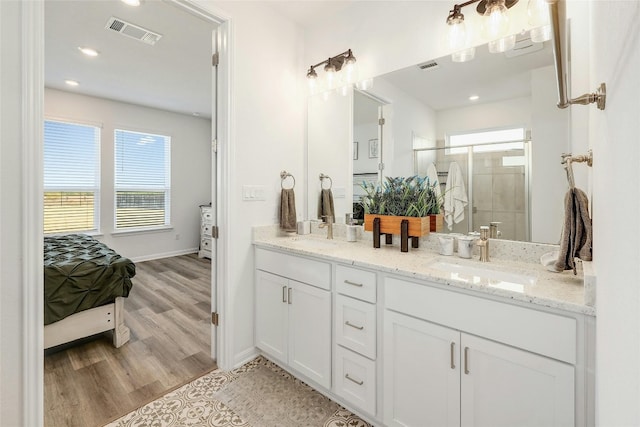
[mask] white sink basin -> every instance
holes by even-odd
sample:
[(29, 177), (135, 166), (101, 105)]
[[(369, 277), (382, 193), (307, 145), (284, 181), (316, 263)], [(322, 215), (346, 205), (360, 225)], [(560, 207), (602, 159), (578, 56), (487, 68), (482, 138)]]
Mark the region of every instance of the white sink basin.
[(327, 239), (323, 240), (317, 239), (293, 239), (292, 242), (294, 246), (298, 246), (303, 248), (322, 249), (328, 249), (335, 248), (337, 243), (333, 240)]
[(489, 287), (504, 289), (517, 292), (524, 292), (525, 286), (534, 285), (537, 279), (535, 275), (509, 271), (498, 270), (499, 267), (486, 267), (482, 265), (475, 265), (464, 263), (458, 263), (445, 260), (439, 259), (429, 265), (428, 267), (448, 273), (450, 278), (455, 280), (462, 281), (472, 284), (485, 285)]

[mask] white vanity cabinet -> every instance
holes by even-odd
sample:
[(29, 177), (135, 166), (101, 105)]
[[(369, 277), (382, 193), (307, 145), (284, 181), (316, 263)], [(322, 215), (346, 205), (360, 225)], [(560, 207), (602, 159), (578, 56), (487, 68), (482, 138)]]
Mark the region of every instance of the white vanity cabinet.
[(571, 318), (466, 295), (393, 278), (387, 278), (385, 285), (384, 344), (384, 420), (386, 426), (495, 426), (575, 426), (575, 412), (576, 320)]
[(327, 389), (331, 388), (331, 264), (256, 248), (256, 328), (255, 342), (257, 347), (273, 358), (297, 371)]

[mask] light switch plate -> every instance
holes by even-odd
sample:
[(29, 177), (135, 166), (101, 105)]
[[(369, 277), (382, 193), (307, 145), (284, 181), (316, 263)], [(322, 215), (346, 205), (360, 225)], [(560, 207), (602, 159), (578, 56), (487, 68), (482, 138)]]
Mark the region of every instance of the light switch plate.
[(262, 185), (242, 185), (242, 200), (247, 201), (266, 201), (266, 187)]

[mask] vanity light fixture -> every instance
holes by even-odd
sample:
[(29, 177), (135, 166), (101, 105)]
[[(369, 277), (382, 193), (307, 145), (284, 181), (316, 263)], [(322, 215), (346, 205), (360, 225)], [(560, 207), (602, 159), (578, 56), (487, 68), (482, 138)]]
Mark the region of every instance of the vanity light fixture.
[[(475, 52), (475, 48), (469, 46), (469, 33), (464, 22), (464, 16), (461, 8), (478, 2), (476, 10), (482, 17), (482, 27), (480, 32), (483, 38), (488, 40), (489, 51), (493, 53), (499, 53), (511, 50), (515, 46), (516, 34), (509, 34), (510, 29), (508, 9), (515, 5), (519, 0), (470, 0), (463, 3), (454, 5), (447, 18), (448, 32), (447, 36), (448, 46), (452, 53), (452, 62), (464, 62), (473, 59)], [(530, 24), (535, 27), (531, 31), (531, 39), (535, 42), (542, 42), (550, 39), (551, 31), (548, 5), (546, 0), (529, 0), (527, 9)]]
[(325, 78), (325, 90), (331, 90), (337, 87), (348, 86), (354, 83), (356, 76), (355, 65), (356, 59), (351, 50), (348, 50), (321, 62), (310, 67), (307, 73), (307, 79), (311, 93), (319, 91), (318, 76), (316, 68), (324, 64)]

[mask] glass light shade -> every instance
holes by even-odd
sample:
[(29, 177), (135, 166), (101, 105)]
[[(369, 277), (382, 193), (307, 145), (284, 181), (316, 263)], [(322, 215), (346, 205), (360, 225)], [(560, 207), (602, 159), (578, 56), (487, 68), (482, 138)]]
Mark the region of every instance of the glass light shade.
[(325, 85), (328, 90), (332, 90), (335, 86), (336, 80), (336, 73), (335, 68), (331, 66), (332, 67), (325, 67), (325, 80), (326, 84)]
[(467, 33), (466, 26), (464, 22), (464, 18), (454, 18), (447, 21), (449, 27), (448, 32), (448, 45), (449, 49), (453, 51), (457, 51), (461, 50), (465, 48), (467, 43)]
[(340, 72), (343, 83), (349, 85), (353, 84), (357, 79), (357, 69), (355, 61), (346, 61)]
[(488, 0), (483, 17), (482, 34), (485, 39), (490, 40), (494, 40), (506, 36), (509, 31), (509, 23), (508, 10), (505, 4), (505, 0)]
[(543, 42), (551, 39), (550, 13), (548, 3), (544, 0), (529, 0), (527, 7), (527, 13), (529, 17), (528, 22), (533, 27), (530, 33), (531, 40), (534, 42)]
[(516, 40), (516, 34), (510, 35), (502, 38), (490, 41), (488, 44), (489, 51), (492, 53), (500, 53), (505, 52), (514, 48)]
[(475, 56), (475, 47), (471, 47), (471, 48), (461, 50), (454, 52), (451, 56), (453, 62), (465, 62), (473, 60)]
[(311, 77), (307, 76), (307, 80), (309, 91), (311, 94), (315, 94), (317, 92), (318, 86), (317, 77)]
[(530, 37), (533, 42), (539, 43), (551, 40), (552, 32), (550, 24), (545, 26), (534, 28), (530, 30)]

